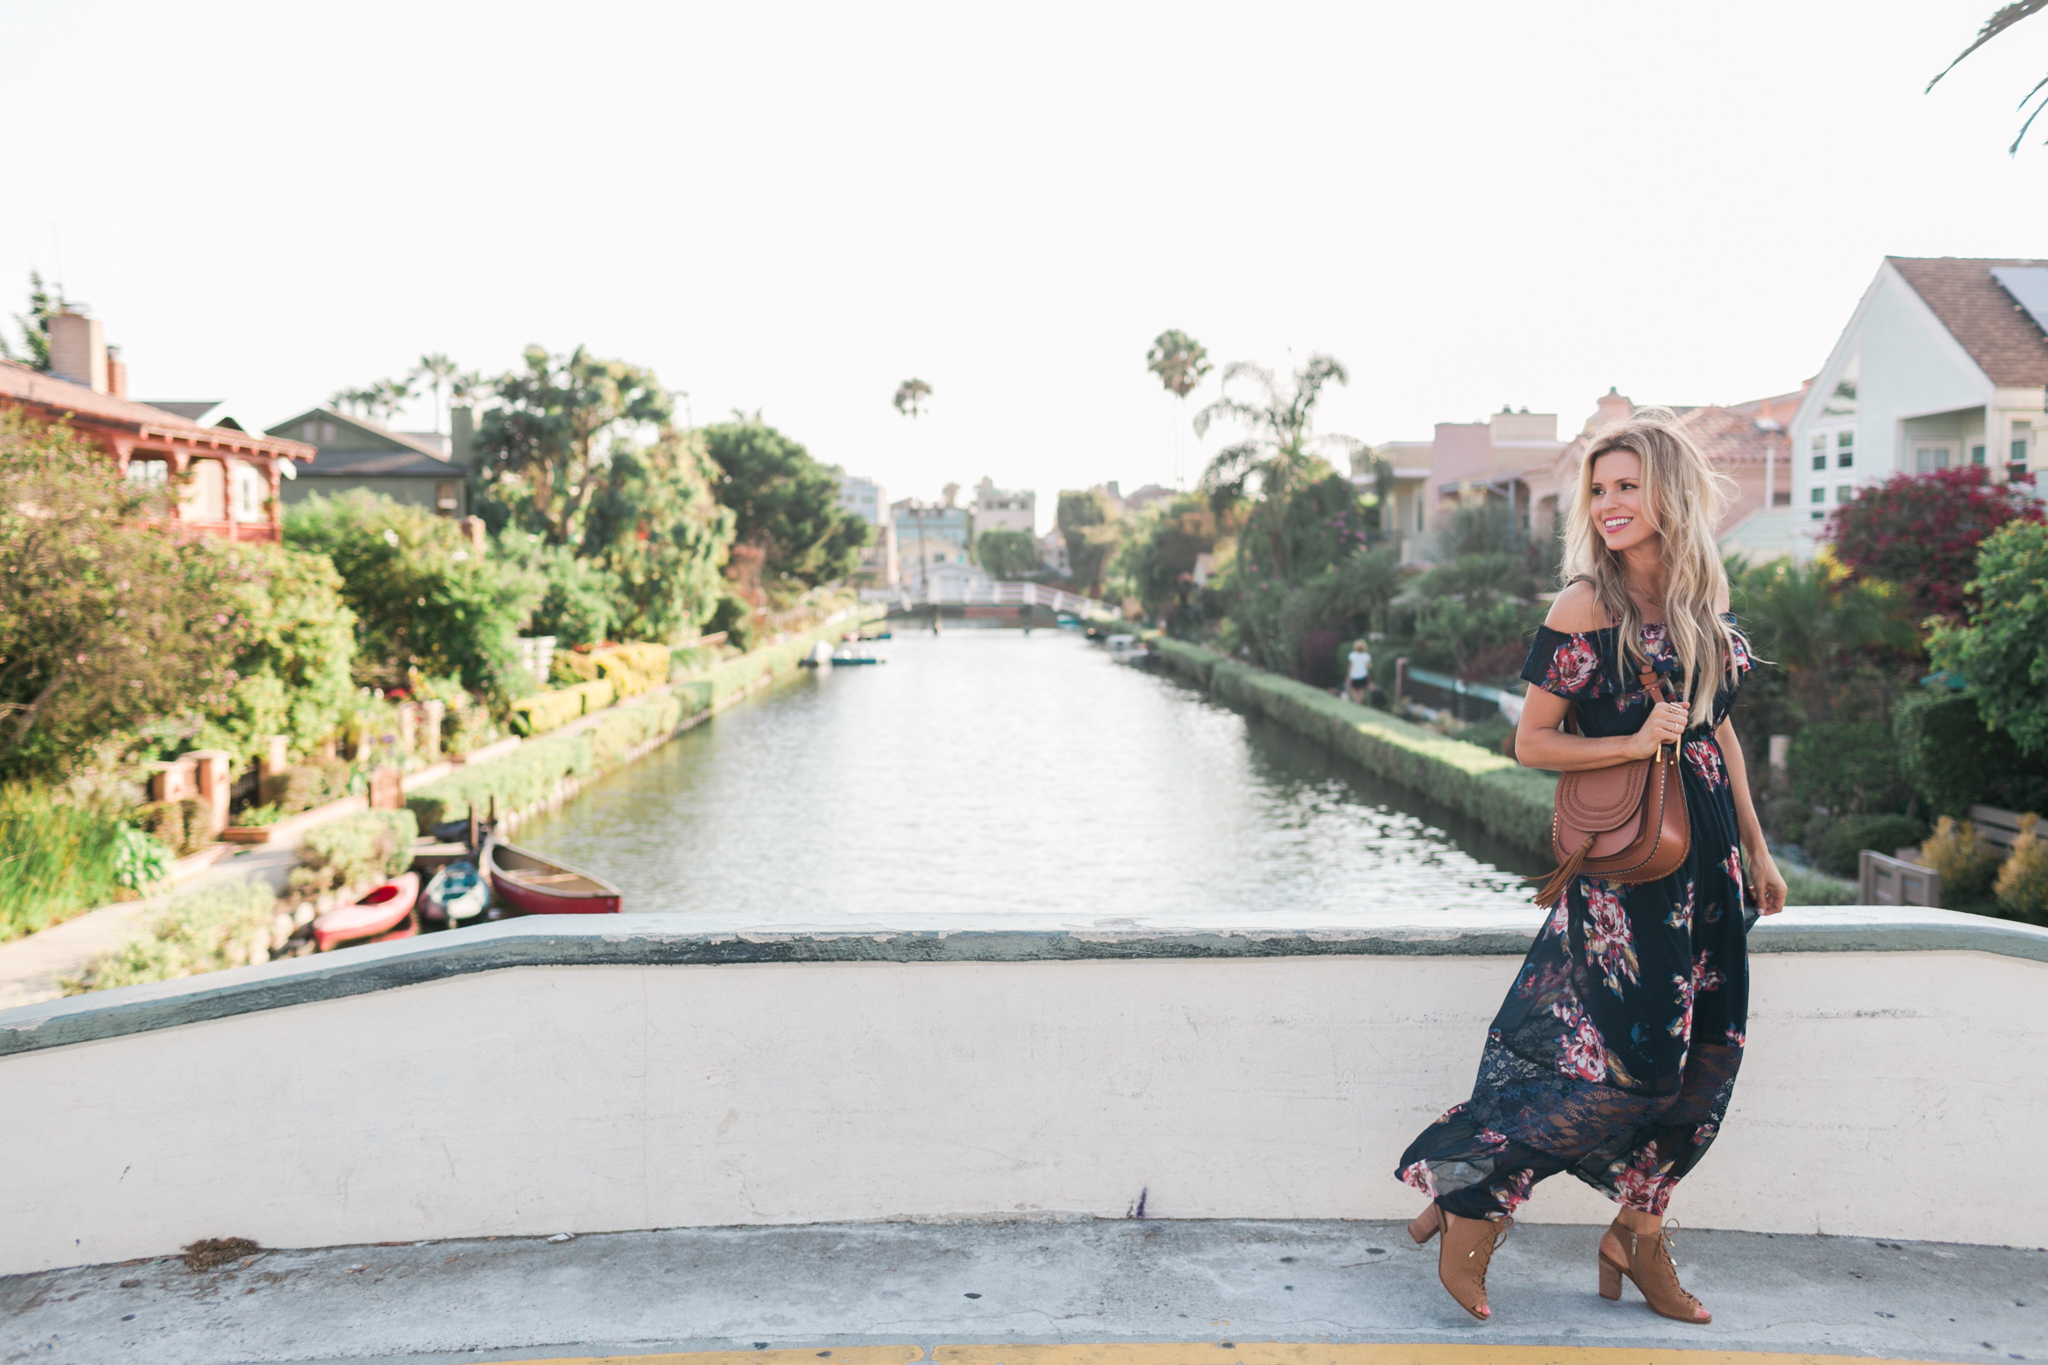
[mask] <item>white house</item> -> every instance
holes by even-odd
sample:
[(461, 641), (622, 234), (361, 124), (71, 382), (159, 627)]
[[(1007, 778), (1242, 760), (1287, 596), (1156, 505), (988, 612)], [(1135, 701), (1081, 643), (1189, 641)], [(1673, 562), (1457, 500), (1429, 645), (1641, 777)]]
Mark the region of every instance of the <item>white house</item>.
[(1816, 552), (1831, 510), (1852, 498), (1856, 489), (1903, 472), (1916, 474), (1958, 465), (1984, 466), (1993, 482), (2048, 467), (2037, 448), (2048, 395), (2048, 260), (1887, 257), (1790, 423), (1793, 507), (1803, 517), (1794, 552), (1806, 559)]
[(977, 537), (992, 530), (1011, 530), (1035, 537), (1035, 492), (1030, 490), (1006, 490), (997, 488), (990, 477), (984, 476), (976, 486), (973, 508), (973, 530)]

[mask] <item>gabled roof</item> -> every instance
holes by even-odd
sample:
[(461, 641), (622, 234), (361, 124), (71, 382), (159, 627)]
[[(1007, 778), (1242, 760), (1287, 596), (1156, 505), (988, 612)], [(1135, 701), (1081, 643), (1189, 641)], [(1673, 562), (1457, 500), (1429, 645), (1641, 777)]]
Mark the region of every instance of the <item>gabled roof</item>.
[(1886, 258), (1914, 290), (1995, 386), (2016, 388), (2048, 385), (2048, 337), (2024, 308), (1991, 276), (1995, 267), (2048, 265), (2046, 260), (1974, 258)]
[(314, 447), (288, 438), (250, 435), (238, 428), (206, 427), (175, 411), (118, 397), (39, 371), (18, 362), (0, 359), (0, 400), (8, 399), (44, 410), (56, 419), (68, 414), (107, 425), (133, 427), (138, 438), (190, 442), (220, 450), (303, 460), (313, 459)]
[(461, 478), (466, 472), (463, 467), (436, 456), (425, 456), (409, 450), (350, 448), (328, 446), (320, 448), (317, 458), (299, 474), (303, 478), (340, 477), (431, 477), (439, 479)]
[(310, 419), (335, 424), (338, 434), (334, 441), (316, 443), (323, 452), (344, 449), (394, 449), (411, 451), (448, 465), (453, 462), (439, 451), (410, 436), (322, 405), (266, 429), (272, 435), (283, 436), (293, 432)]

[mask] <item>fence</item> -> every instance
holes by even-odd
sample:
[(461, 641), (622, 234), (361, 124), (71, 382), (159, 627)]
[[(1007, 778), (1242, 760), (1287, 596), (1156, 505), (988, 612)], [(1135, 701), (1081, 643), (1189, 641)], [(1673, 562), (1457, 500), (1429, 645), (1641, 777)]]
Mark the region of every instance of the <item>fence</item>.
[(923, 605), (1005, 606), (1042, 606), (1057, 612), (1081, 616), (1115, 617), (1120, 614), (1113, 605), (1041, 583), (959, 579), (930, 581), (915, 589), (906, 586), (895, 589), (866, 589), (861, 594), (865, 600), (883, 602), (906, 609)]
[(1397, 661), (1396, 696), (1397, 708), (1418, 686), (1436, 694), (1423, 702), (1450, 713), (1461, 721), (1475, 721), (1494, 714), (1506, 715), (1511, 721), (1519, 718), (1522, 696), (1497, 688), (1410, 666), (1405, 659)]

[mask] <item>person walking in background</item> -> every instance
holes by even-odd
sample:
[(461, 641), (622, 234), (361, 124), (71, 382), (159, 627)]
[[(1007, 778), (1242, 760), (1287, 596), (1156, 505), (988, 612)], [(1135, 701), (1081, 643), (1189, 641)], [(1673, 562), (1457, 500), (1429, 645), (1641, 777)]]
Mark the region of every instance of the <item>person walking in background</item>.
[[(1575, 876), (1538, 934), (1487, 1034), (1472, 1095), (1426, 1128), (1399, 1158), (1397, 1176), (1432, 1200), (1409, 1229), (1418, 1244), (1440, 1234), (1439, 1278), (1474, 1318), (1490, 1317), (1484, 1282), (1489, 1260), (1536, 1181), (1567, 1171), (1621, 1205), (1595, 1251), (1601, 1296), (1617, 1301), (1626, 1276), (1660, 1315), (1705, 1324), (1712, 1315), (1681, 1286), (1663, 1218), (1676, 1187), (1707, 1152), (1723, 1120), (1744, 1049), (1748, 984), (1744, 863), (1761, 914), (1782, 910), (1786, 887), (1764, 842), (1729, 711), (1753, 658), (1729, 608), (1729, 587), (1712, 533), (1726, 499), (1725, 483), (1662, 409), (1644, 409), (1593, 439), (1578, 470), (1566, 523), (1565, 586), (1538, 631), (1522, 673), (1531, 685), (1514, 738), (1522, 765), (1562, 772), (1602, 769), (1676, 748), (1692, 841), (1685, 864), (1663, 880), (1633, 884)], [(1674, 701), (1657, 702), (1643, 671), (1653, 672)]]
[(1366, 640), (1360, 639), (1355, 641), (1348, 657), (1348, 685), (1351, 698), (1355, 704), (1365, 705), (1371, 685), (1371, 674), (1372, 658)]

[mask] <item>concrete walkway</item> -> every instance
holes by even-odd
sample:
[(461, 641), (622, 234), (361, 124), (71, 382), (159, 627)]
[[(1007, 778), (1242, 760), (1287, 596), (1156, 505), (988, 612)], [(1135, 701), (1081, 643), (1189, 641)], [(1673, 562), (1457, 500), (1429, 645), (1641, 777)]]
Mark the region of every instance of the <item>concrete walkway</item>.
[(1370, 1365), (1641, 1365), (1653, 1361), (1732, 1364), (1778, 1354), (1942, 1361), (2048, 1360), (2048, 1251), (1719, 1232), (1682, 1232), (1677, 1249), (1685, 1280), (1718, 1315), (1700, 1329), (1655, 1317), (1631, 1287), (1616, 1305), (1595, 1292), (1594, 1227), (1518, 1226), (1495, 1260), (1491, 1283), (1494, 1322), (1475, 1324), (1435, 1282), (1435, 1248), (1415, 1249), (1398, 1223), (1084, 1221), (866, 1225), (696, 1230), (271, 1252), (208, 1274), (171, 1259), (0, 1278), (0, 1362), (105, 1363), (578, 1360), (684, 1353), (679, 1361), (947, 1361), (985, 1365), (1177, 1364)]
[(211, 885), (262, 877), (281, 895), (296, 857), (298, 836), (250, 847), (227, 855), (175, 885), (171, 890), (148, 898), (104, 906), (17, 940), (0, 945), (0, 1010), (60, 998), (60, 979), (78, 974), (93, 957), (119, 948), (142, 932), (145, 922), (174, 898)]

